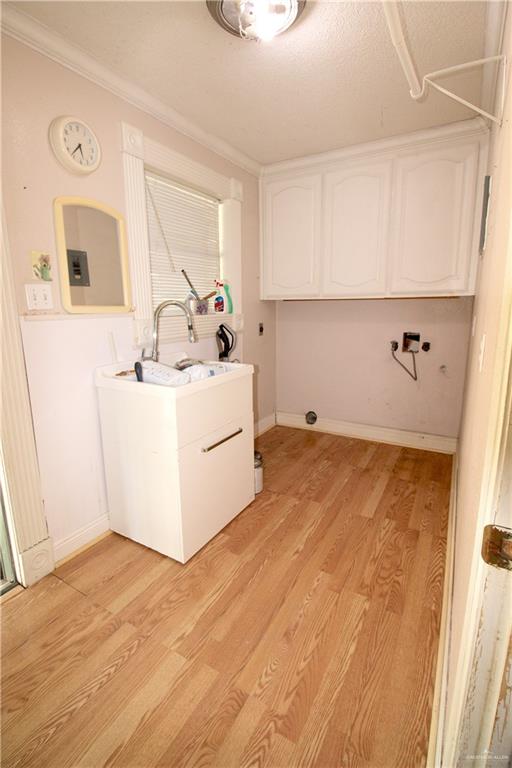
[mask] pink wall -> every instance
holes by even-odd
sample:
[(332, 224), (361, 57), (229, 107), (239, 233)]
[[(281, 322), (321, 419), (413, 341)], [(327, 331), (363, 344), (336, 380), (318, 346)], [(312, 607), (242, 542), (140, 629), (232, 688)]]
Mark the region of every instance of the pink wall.
[[(313, 409), (319, 417), (452, 437), (458, 436), (461, 412), (472, 304), (472, 298), (451, 299), (304, 301), (279, 303), (277, 318), (277, 411), (301, 415)], [(420, 331), (422, 340), (431, 341), (431, 351), (417, 354), (419, 381), (415, 383), (391, 358), (389, 341), (393, 339), (401, 340), (404, 331)], [(399, 354), (399, 358), (410, 365), (410, 355)]]
[[(2, 124), (4, 200), (20, 313), (26, 311), (23, 284), (32, 280), (29, 254), (32, 249), (48, 252), (53, 256), (54, 300), (57, 311), (61, 311), (60, 305), (52, 207), (53, 198), (62, 195), (78, 195), (97, 199), (123, 212), (125, 208), (121, 152), (120, 122), (126, 122), (142, 130), (146, 136), (194, 159), (222, 174), (235, 177), (243, 183), (244, 195), (242, 231), (243, 263), (244, 358), (258, 366), (256, 416), (261, 419), (274, 411), (274, 339), (275, 309), (273, 304), (259, 301), (258, 183), (256, 178), (203, 146), (172, 129), (93, 83), (4, 35), (2, 41)], [(79, 116), (93, 126), (102, 146), (103, 160), (99, 169), (89, 176), (80, 177), (66, 171), (55, 159), (48, 143), (48, 127), (55, 117), (64, 114)], [(265, 322), (265, 336), (258, 336), (259, 321)]]
[[(32, 318), (22, 326), (46, 516), (59, 560), (108, 528), (99, 428), (93, 379), (93, 368), (112, 362), (114, 342), (119, 358), (130, 359), (137, 354), (133, 347), (133, 330), (130, 316), (70, 316), (61, 310), (52, 204), (57, 196), (74, 195), (96, 199), (125, 212), (120, 125), (122, 120), (140, 129), (148, 137), (242, 183), (244, 195), (242, 228), (243, 360), (255, 364), (255, 419), (271, 416), (275, 409), (275, 305), (259, 301), (258, 179), (194, 141), (168, 127), (104, 89), (6, 36), (2, 42), (2, 139), (4, 204), (20, 315), (26, 313), (24, 283), (33, 281), (30, 250), (44, 251), (52, 256), (54, 278), (53, 291), (55, 310), (53, 317)], [(91, 124), (102, 146), (103, 160), (99, 169), (85, 178), (68, 173), (54, 157), (48, 142), (48, 127), (55, 117), (67, 114), (80, 117)], [(180, 342), (161, 349), (163, 358), (174, 350), (206, 358), (217, 354), (213, 338), (194, 345)], [(258, 336), (258, 322), (265, 323), (265, 336)]]

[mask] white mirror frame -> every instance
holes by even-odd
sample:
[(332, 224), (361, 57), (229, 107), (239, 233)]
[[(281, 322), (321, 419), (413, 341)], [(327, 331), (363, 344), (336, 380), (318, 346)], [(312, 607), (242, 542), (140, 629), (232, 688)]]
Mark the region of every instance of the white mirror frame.
[[(117, 210), (96, 200), (75, 196), (62, 196), (54, 199), (54, 216), (57, 248), (59, 265), (59, 272), (62, 304), (67, 313), (78, 314), (96, 314), (127, 313), (132, 312), (130, 279), (127, 249), (127, 242), (124, 218)], [(69, 283), (68, 265), (64, 219), (64, 207), (73, 205), (87, 207), (103, 212), (117, 221), (118, 233), (119, 255), (121, 266), (121, 274), (123, 285), (123, 305), (77, 305), (72, 303), (71, 296), (71, 287)]]

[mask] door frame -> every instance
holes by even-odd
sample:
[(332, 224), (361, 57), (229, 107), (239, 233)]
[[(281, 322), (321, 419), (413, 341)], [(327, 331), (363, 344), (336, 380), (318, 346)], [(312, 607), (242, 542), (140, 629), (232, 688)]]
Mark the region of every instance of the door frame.
[[(496, 353), (491, 396), (491, 402), (496, 403), (493, 415), (494, 428), (487, 440), (486, 454), (487, 458), (481, 488), (477, 532), (474, 543), (470, 583), (468, 587), (469, 598), (462, 634), (464, 641), (459, 658), (454, 681), (450, 683), (454, 690), (451, 712), (446, 712), (446, 699), (440, 701), (439, 725), (431, 738), (429, 758), (433, 760), (435, 754), (437, 761), (428, 764), (449, 768), (457, 764), (459, 747), (466, 711), (468, 690), (472, 680), (474, 657), (479, 648), (479, 626), (489, 566), (485, 564), (480, 554), (484, 525), (493, 522), (497, 497), (500, 489), (503, 467), (504, 435), (508, 426), (510, 402), (509, 391), (512, 366), (512, 225), (508, 232), (507, 255), (507, 268), (504, 278), (504, 294), (506, 303), (503, 308)], [(442, 676), (446, 686), (447, 678), (449, 637), (447, 637), (438, 663), (442, 664)], [(490, 637), (484, 642), (493, 642), (501, 631), (507, 631), (509, 616), (502, 614), (494, 632), (495, 638)], [(492, 707), (487, 696), (486, 705), (487, 716)], [(456, 497), (455, 508), (450, 511), (456, 514)]]
[[(512, 603), (510, 596), (512, 575), (504, 570), (484, 565), (482, 569), (482, 578), (479, 623), (477, 630), (476, 643), (471, 672), (470, 691), (476, 692), (471, 707), (466, 704), (461, 730), (462, 736), (475, 734), (470, 744), (470, 753), (482, 756), (491, 746), (502, 682), (505, 672), (509, 650), (512, 627)], [(512, 473), (512, 467), (506, 466), (505, 462), (512, 439), (511, 417), (512, 413), (512, 355), (509, 360), (508, 383), (501, 435), (497, 472), (492, 503), (493, 523), (512, 528), (511, 512), (502, 508), (500, 503), (501, 491), (506, 473)], [(508, 333), (512, 338), (512, 306)], [(481, 674), (485, 674), (485, 686), (478, 685)], [(480, 695), (479, 707), (474, 705)], [(484, 667), (484, 671), (478, 670), (479, 666)], [(503, 511), (507, 517), (502, 519)]]

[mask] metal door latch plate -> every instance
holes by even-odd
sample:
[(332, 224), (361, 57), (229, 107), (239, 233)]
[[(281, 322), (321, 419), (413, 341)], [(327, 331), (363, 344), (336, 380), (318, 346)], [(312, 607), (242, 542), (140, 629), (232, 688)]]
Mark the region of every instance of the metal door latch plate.
[(491, 524), (484, 527), (481, 554), (485, 562), (490, 565), (500, 568), (512, 571), (512, 529), (493, 525)]

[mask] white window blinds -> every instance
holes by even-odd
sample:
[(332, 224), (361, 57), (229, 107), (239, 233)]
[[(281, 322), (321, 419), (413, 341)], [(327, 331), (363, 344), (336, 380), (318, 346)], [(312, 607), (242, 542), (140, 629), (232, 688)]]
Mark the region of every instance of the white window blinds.
[[(201, 193), (181, 186), (151, 172), (146, 172), (146, 201), (149, 243), (152, 298), (153, 309), (166, 299), (185, 300), (190, 290), (181, 270), (185, 269), (198, 294), (203, 297), (215, 289), (214, 281), (220, 277), (219, 220), (219, 201)], [(160, 342), (180, 340), (187, 337), (186, 323), (182, 313), (170, 307), (160, 318)], [(213, 303), (210, 299), (208, 316), (194, 316), (194, 325), (199, 336), (212, 335), (221, 320), (214, 314)]]

